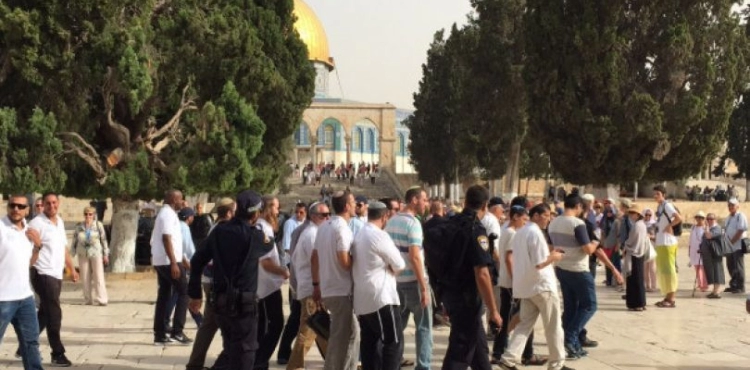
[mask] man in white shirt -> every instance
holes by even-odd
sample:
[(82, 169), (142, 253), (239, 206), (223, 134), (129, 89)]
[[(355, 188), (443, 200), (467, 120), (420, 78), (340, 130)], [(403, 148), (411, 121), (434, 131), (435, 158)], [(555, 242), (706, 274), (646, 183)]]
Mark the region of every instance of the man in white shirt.
[(520, 321), (512, 333), (507, 349), (503, 355), (500, 365), (502, 369), (508, 370), (517, 369), (516, 364), (520, 362), (522, 352), (538, 317), (541, 317), (550, 354), (548, 369), (563, 370), (572, 370), (564, 365), (566, 355), (564, 345), (564, 336), (561, 319), (560, 303), (553, 263), (561, 261), (563, 255), (560, 249), (550, 250), (542, 230), (548, 226), (550, 219), (550, 209), (544, 202), (532, 208), (529, 212), (531, 222), (516, 232), (511, 244), (513, 255), (513, 292), (514, 298), (520, 299)]
[[(183, 194), (178, 190), (171, 190), (166, 192), (164, 202), (156, 218), (150, 242), (152, 255), (152, 263), (157, 274), (158, 288), (154, 320), (154, 345), (160, 345), (176, 342), (187, 345), (193, 341), (183, 333), (188, 305), (186, 268), (190, 264), (184, 257), (181, 226), (177, 213), (183, 206)], [(172, 331), (168, 337), (165, 319), (173, 289), (179, 295), (172, 320)]]
[(7, 216), (0, 220), (0, 288), (0, 343), (8, 326), (11, 322), (19, 338), (19, 349), (25, 370), (33, 370), (42, 369), (39, 347), (39, 330), (33, 293), (30, 283), (29, 266), (34, 264), (38, 258), (40, 249), (43, 245), (38, 231), (28, 228), (25, 219), (29, 211), (28, 199), (23, 195), (11, 195), (8, 201)]
[(744, 214), (739, 211), (739, 202), (737, 198), (731, 198), (728, 202), (728, 209), (730, 214), (725, 221), (725, 231), (731, 242), (733, 253), (726, 256), (726, 265), (730, 275), (729, 285), (725, 290), (726, 292), (737, 293), (745, 293), (745, 274), (744, 253), (742, 247), (742, 239), (747, 237), (748, 223)]
[(310, 209), (310, 223), (300, 235), (294, 248), (292, 256), (292, 265), (294, 272), (296, 294), (301, 307), (300, 311), (299, 328), (286, 368), (288, 370), (300, 369), (305, 367), (304, 357), (315, 341), (324, 354), (327, 347), (327, 342), (325, 338), (318, 337), (314, 331), (307, 325), (307, 319), (316, 311), (318, 306), (313, 298), (313, 281), (311, 269), (311, 258), (319, 225), (330, 218), (330, 212), (328, 206), (324, 203), (314, 203)]
[(353, 237), (352, 232), (348, 225), (350, 219), (354, 217), (355, 201), (351, 193), (343, 191), (334, 193), (331, 202), (336, 215), (319, 226), (311, 259), (311, 268), (313, 280), (313, 296), (316, 302), (323, 301), (331, 316), (330, 335), (325, 358), (324, 370), (356, 370), (359, 356), (359, 326), (353, 312), (352, 301), (352, 281), (351, 272), (352, 260), (350, 254)]
[(78, 282), (78, 274), (75, 269), (67, 247), (68, 242), (63, 220), (58, 216), (59, 198), (56, 193), (45, 193), (43, 197), (44, 211), (29, 223), (29, 227), (38, 231), (41, 239), (42, 248), (36, 261), (31, 270), (31, 283), (39, 297), (39, 307), (38, 316), (40, 333), (46, 328), (48, 339), (52, 352), (52, 365), (57, 366), (67, 367), (72, 365), (65, 355), (65, 348), (61, 341), (60, 334), (62, 315), (60, 300), (64, 267), (67, 267), (74, 282)]
[(384, 203), (375, 201), (369, 204), (368, 213), (368, 224), (355, 236), (352, 249), (353, 266), (352, 273), (354, 284), (354, 312), (358, 315), (361, 331), (361, 346), (367, 350), (361, 352), (362, 364), (363, 369), (399, 369), (403, 347), (403, 333), (400, 329), (401, 325), (399, 308), (400, 304), (395, 277), (406, 266), (403, 258), (388, 234), (382, 230), (387, 219), (387, 208)]

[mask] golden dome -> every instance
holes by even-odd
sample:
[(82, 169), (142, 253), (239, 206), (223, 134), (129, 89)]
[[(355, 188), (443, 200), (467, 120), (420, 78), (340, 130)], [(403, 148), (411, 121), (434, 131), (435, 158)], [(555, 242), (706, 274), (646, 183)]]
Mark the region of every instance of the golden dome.
[(330, 71), (334, 69), (333, 59), (330, 57), (327, 37), (324, 29), (320, 21), (311, 8), (301, 0), (294, 0), (294, 13), (297, 18), (295, 23), (295, 27), (301, 38), (307, 46), (309, 53), (309, 60), (324, 63)]

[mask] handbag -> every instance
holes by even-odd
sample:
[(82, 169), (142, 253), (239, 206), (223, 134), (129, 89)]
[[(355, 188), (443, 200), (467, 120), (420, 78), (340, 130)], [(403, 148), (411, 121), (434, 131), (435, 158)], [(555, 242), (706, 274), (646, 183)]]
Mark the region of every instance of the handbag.
[(744, 253), (742, 254), (746, 254), (750, 252), (750, 238), (742, 238), (741, 241), (741, 251)]
[(307, 318), (307, 325), (319, 336), (328, 340), (330, 332), (330, 315), (327, 311), (323, 310), (318, 310)]
[(726, 233), (723, 233), (722, 237), (721, 238), (721, 242), (719, 243), (720, 249), (718, 255), (722, 256), (726, 256), (731, 254), (734, 253), (733, 245), (729, 237)]
[(645, 252), (643, 257), (645, 261), (649, 262), (655, 260), (657, 254), (654, 245), (650, 240), (648, 243), (648, 247)]

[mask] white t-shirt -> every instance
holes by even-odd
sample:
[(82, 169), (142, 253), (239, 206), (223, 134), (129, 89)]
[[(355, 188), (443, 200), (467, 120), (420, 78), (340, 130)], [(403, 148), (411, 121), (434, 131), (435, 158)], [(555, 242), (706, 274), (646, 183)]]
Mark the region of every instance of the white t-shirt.
[(38, 273), (59, 279), (63, 279), (63, 274), (68, 242), (63, 220), (58, 214), (57, 217), (57, 225), (53, 224), (51, 220), (43, 213), (37, 216), (29, 223), (28, 227), (37, 230), (40, 234), (42, 245), (38, 258), (34, 266)]
[(671, 202), (664, 202), (662, 205), (658, 206), (656, 214), (658, 215), (657, 226), (657, 231), (655, 239), (655, 246), (676, 246), (678, 243), (678, 238), (671, 234), (668, 234), (663, 231), (668, 227), (671, 219), (673, 222), (676, 210)]
[(338, 259), (338, 252), (350, 252), (353, 240), (352, 232), (347, 223), (342, 217), (336, 215), (319, 226), (314, 246), (317, 251), (319, 264), (319, 272), (321, 295), (323, 298), (332, 297), (351, 296), (352, 292), (352, 279), (350, 271), (345, 270), (341, 265)]
[(23, 220), (23, 228), (19, 230), (11, 222), (7, 216), (0, 219), (0, 288), (0, 302), (4, 302), (22, 300), (32, 296), (33, 292), (30, 284), (29, 271), (29, 262), (31, 258), (33, 249), (33, 245), (26, 235), (27, 225), (25, 220)]
[(510, 289), (512, 288), (512, 279), (509, 273), (505, 260), (507, 253), (512, 251), (512, 242), (517, 230), (507, 227), (503, 229), (499, 242), (498, 252), (501, 260), (498, 263), (498, 271), (499, 275), (498, 280), (498, 286)]
[(484, 217), (482, 218), (481, 223), (485, 228), (488, 238), (493, 232), (498, 237), (494, 242), (493, 250), (497, 253), (499, 250), (500, 239), (502, 235), (502, 230), (498, 220), (496, 216), (489, 212), (486, 212)]
[(311, 222), (307, 228), (300, 234), (292, 256), (292, 265), (296, 279), (296, 289), (297, 299), (301, 300), (308, 297), (312, 296), (313, 292), (313, 282), (311, 268), (311, 258), (318, 229), (318, 226)]
[[(261, 264), (262, 260), (270, 259), (278, 266), (280, 266), (280, 258), (278, 250), (274, 242), (274, 248), (259, 259), (258, 280), (257, 294), (259, 299), (263, 299), (272, 293), (281, 288), (285, 280), (283, 277), (269, 272), (264, 269)], [(274, 233), (271, 225), (265, 219), (259, 219), (257, 224), (267, 237), (274, 241)]]
[(552, 264), (538, 270), (536, 266), (546, 261), (549, 255), (549, 248), (545, 237), (543, 233), (536, 223), (528, 222), (526, 226), (517, 231), (511, 243), (514, 264), (513, 293), (514, 298), (529, 298), (544, 292), (557, 292), (557, 282)]
[(400, 305), (395, 277), (388, 267), (397, 273), (405, 268), (406, 264), (398, 250), (388, 234), (373, 224), (368, 222), (354, 238), (352, 250), (353, 263), (352, 268), (352, 275), (354, 283), (353, 306), (355, 314), (362, 315), (372, 313), (387, 305)]
[(171, 206), (164, 204), (161, 208), (156, 218), (153, 231), (150, 239), (152, 258), (152, 264), (155, 266), (162, 266), (171, 264), (165, 250), (162, 237), (166, 234), (170, 236), (173, 250), (173, 254), (178, 264), (182, 261), (183, 255), (182, 235), (179, 218), (177, 214)]
[(737, 231), (742, 230), (743, 232), (740, 238), (733, 244), (732, 248), (735, 252), (741, 249), (742, 238), (747, 237), (748, 223), (746, 218), (744, 214), (738, 211), (733, 215), (730, 214), (727, 218), (725, 222), (725, 232), (729, 239), (733, 238), (737, 232)]

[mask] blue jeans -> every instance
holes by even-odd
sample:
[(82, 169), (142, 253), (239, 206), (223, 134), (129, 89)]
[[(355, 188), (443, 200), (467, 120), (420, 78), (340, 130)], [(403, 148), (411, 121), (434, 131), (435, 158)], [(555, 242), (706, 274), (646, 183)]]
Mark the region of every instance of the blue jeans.
[(19, 348), (21, 352), (23, 365), (25, 370), (39, 370), (43, 369), (39, 349), (39, 329), (36, 309), (33, 295), (25, 299), (13, 301), (6, 301), (0, 302), (0, 344), (8, 325), (12, 323), (18, 336)]
[(415, 370), (430, 370), (432, 350), (432, 304), (428, 302), (427, 307), (423, 308), (420, 303), (421, 294), (418, 282), (414, 281), (415, 282), (397, 283), (397, 289), (400, 301), (402, 332), (407, 326), (410, 313), (414, 315), (414, 322), (416, 330), (415, 336), (416, 338), (416, 355)]
[(565, 336), (565, 347), (575, 350), (580, 350), (581, 346), (579, 338), (581, 332), (597, 310), (597, 303), (594, 282), (593, 278), (589, 271), (579, 272), (568, 271), (559, 268), (555, 268), (556, 274), (561, 286), (563, 301), (563, 309), (562, 324)]

